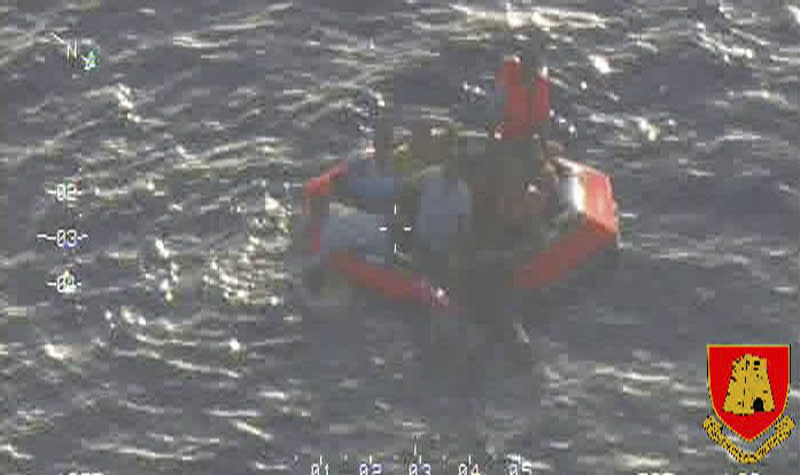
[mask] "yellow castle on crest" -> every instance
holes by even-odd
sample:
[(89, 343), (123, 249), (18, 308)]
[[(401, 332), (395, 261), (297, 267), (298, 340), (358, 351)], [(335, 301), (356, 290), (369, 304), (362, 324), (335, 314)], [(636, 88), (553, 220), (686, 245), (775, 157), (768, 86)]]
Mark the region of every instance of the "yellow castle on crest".
[(767, 360), (750, 354), (746, 354), (732, 362), (732, 371), (724, 403), (723, 411), (737, 415), (751, 415), (757, 412), (770, 412), (776, 409), (767, 372)]

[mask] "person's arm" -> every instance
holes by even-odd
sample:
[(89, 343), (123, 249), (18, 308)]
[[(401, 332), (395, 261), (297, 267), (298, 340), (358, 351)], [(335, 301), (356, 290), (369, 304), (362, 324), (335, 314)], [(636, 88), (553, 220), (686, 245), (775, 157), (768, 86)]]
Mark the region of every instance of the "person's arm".
[(541, 126), (538, 133), (538, 137), (539, 147), (542, 159), (542, 163), (543, 167), (550, 165), (555, 169), (558, 176), (562, 176), (565, 170), (557, 158), (564, 153), (564, 147), (556, 142), (549, 139), (551, 136), (552, 130), (551, 121), (547, 119)]
[(502, 122), (503, 118), (505, 97), (504, 91), (499, 85), (495, 85), (494, 89), (489, 93), (489, 123), (496, 125)]
[(550, 84), (545, 67), (539, 72), (537, 73), (533, 81), (532, 90), (534, 94), (531, 113), (533, 119), (532, 123), (534, 130), (544, 142), (550, 135), (550, 117), (551, 107)]
[(551, 103), (549, 78), (547, 76), (546, 69), (543, 69), (541, 73), (536, 75), (534, 82), (534, 88), (535, 94), (533, 106), (533, 124), (536, 129), (544, 129), (549, 126), (550, 119)]
[(487, 116), (486, 129), (490, 139), (493, 138), (498, 127), (502, 123), (504, 118), (505, 98), (505, 92), (500, 79), (498, 78), (495, 82), (493, 88), (487, 92)]

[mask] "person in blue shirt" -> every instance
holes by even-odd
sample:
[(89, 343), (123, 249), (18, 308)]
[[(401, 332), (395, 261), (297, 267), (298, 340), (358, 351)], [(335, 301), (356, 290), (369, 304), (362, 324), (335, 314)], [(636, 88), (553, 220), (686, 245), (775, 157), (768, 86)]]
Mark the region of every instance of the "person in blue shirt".
[(472, 198), (470, 189), (463, 177), (463, 163), (465, 151), (456, 129), (451, 128), (446, 132), (444, 152), (446, 156), (443, 164), (431, 165), (417, 178), (420, 195), (416, 221), (414, 226), (415, 248), (415, 261), (419, 262), (422, 269), (436, 280), (447, 280), (453, 257), (458, 255), (468, 246), (472, 227)]
[(394, 202), (400, 191), (402, 183), (393, 172), (393, 158), (394, 144), (393, 123), (384, 115), (377, 120), (375, 127), (375, 134), (373, 142), (373, 156), (367, 159), (359, 157), (351, 161), (348, 166), (347, 176), (344, 181), (344, 196), (351, 199), (358, 208), (374, 213), (384, 214), (390, 212)]

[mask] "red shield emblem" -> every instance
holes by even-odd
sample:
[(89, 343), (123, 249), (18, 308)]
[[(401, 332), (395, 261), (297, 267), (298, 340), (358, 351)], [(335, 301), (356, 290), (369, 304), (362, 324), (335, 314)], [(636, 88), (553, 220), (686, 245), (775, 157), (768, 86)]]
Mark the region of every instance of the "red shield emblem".
[(785, 410), (789, 392), (790, 380), (790, 345), (755, 346), (739, 345), (708, 345), (708, 385), (712, 406), (718, 418), (732, 431), (744, 440), (749, 442), (760, 436), (778, 420)]

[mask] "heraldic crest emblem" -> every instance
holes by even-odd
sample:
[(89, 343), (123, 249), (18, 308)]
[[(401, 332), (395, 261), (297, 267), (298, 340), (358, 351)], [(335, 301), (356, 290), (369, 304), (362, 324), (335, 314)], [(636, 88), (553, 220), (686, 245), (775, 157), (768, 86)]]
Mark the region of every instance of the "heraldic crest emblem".
[[(716, 417), (709, 415), (702, 424), (709, 437), (723, 447), (738, 461), (743, 464), (756, 463), (790, 435), (796, 425), (788, 415), (780, 419), (785, 410), (789, 395), (790, 379), (790, 345), (761, 346), (743, 345), (707, 345), (708, 367), (708, 385), (711, 404)], [(775, 432), (754, 452), (747, 452), (736, 446), (723, 432), (723, 425), (746, 442), (751, 442), (773, 428)]]

